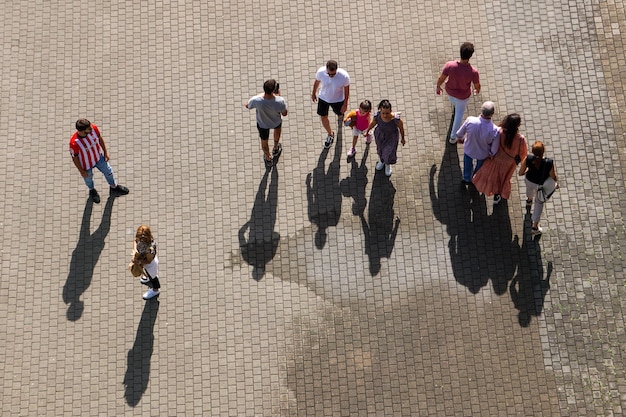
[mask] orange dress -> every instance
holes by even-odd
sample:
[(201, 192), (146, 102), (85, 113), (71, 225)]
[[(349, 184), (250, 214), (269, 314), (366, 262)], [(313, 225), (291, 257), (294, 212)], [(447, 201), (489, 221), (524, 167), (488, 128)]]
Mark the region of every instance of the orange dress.
[(511, 178), (516, 169), (517, 164), (514, 157), (519, 156), (519, 160), (524, 161), (528, 154), (528, 147), (527, 142), (524, 136), (518, 133), (514, 138), (511, 147), (507, 148), (504, 143), (505, 139), (505, 134), (501, 131), (499, 149), (495, 157), (485, 160), (482, 166), (476, 173), (472, 179), (472, 182), (478, 191), (488, 196), (499, 194), (505, 199), (509, 199), (511, 192)]

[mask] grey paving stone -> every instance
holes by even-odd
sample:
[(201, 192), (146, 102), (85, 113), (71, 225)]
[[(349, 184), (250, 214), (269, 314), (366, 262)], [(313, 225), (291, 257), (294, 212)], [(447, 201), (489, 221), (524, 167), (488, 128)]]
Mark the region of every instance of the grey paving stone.
[[(1, 127), (0, 277), (0, 414), (31, 416), (51, 415), (378, 416), (519, 415), (555, 416), (622, 415), (626, 405), (624, 247), (624, 187), (626, 128), (623, 115), (626, 15), (622, 1), (481, 1), (469, 9), (464, 2), (356, 2), (348, 6), (330, 2), (178, 2), (50, 3), (40, 1), (3, 3), (0, 57)], [(444, 144), (451, 111), (447, 98), (434, 95), (434, 83), (444, 62), (457, 56), (461, 41), (475, 42), (473, 62), (481, 71), (482, 92), (470, 100), (467, 114), (477, 114), (482, 100), (494, 100), (498, 119), (513, 111), (523, 115), (522, 131), (529, 141), (542, 140), (556, 163), (562, 187), (545, 207), (542, 238), (531, 240), (522, 181), (514, 177), (512, 199), (494, 208), (490, 199), (459, 187), (461, 148)], [(323, 152), (323, 130), (309, 97), (316, 69), (333, 57), (352, 75), (350, 108), (363, 99), (389, 99), (405, 120), (407, 139), (390, 180), (375, 171), (376, 148), (359, 143), (354, 161), (345, 160), (351, 132), (340, 127), (335, 145)], [(86, 116), (101, 128), (117, 179), (132, 193), (107, 202), (106, 184), (99, 172), (94, 175), (103, 203), (94, 205), (66, 150), (75, 119)], [(279, 80), (290, 110), (283, 127), (283, 153), (273, 171), (264, 171), (253, 113), (242, 107), (270, 76)], [(125, 271), (137, 225), (150, 223), (158, 240), (163, 292), (156, 303), (141, 300), (143, 288)]]

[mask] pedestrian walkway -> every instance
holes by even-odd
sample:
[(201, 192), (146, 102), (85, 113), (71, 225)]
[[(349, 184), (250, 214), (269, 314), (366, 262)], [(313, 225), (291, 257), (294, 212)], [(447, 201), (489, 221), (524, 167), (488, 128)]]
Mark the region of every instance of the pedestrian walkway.
[[(380, 4), (358, 0), (349, 7), (331, 2), (95, 2), (61, 2), (4, 2), (0, 70), (1, 217), (0, 340), (0, 414), (14, 416), (104, 415), (226, 416), (616, 416), (626, 413), (625, 260), (625, 211), (626, 123), (624, 116), (626, 13), (622, 1), (479, 2), (468, 9), (466, 2), (403, 1)], [(435, 96), (435, 82), (443, 64), (456, 56), (463, 40), (476, 45), (472, 62), (481, 72), (482, 93), (470, 99), (467, 113), (475, 116), (486, 99), (496, 103), (495, 121), (512, 111), (522, 114), (521, 132), (531, 141), (541, 139), (556, 163), (562, 186), (545, 208), (542, 237), (532, 240), (521, 180), (514, 176), (512, 198), (493, 207), (490, 199), (460, 186), (462, 147), (445, 143), (452, 110), (446, 96)], [(323, 149), (324, 132), (309, 98), (317, 67), (334, 58), (352, 77), (350, 109), (363, 100), (389, 99), (404, 121), (407, 141), (390, 178), (375, 169), (376, 146), (359, 142), (355, 158), (345, 158), (352, 134), (338, 119), (334, 145)], [(99, 125), (118, 179), (131, 193), (94, 205), (67, 152), (75, 121), (83, 116)], [(275, 168), (264, 169), (254, 117), (243, 105), (267, 78), (276, 78), (290, 109), (282, 131), (283, 152)], [(143, 289), (127, 271), (136, 227), (149, 223), (159, 244), (161, 296), (145, 303)], [(96, 187), (105, 190), (104, 178), (95, 174)]]

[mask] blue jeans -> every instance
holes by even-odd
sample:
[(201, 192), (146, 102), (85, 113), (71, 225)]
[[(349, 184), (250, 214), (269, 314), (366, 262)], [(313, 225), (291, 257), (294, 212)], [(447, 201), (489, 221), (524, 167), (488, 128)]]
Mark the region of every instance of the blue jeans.
[[(111, 187), (115, 187), (116, 185), (114, 178), (113, 171), (109, 163), (105, 159), (103, 155), (101, 157), (94, 167), (103, 173), (108, 183)], [(87, 169), (88, 177), (83, 178), (85, 183), (90, 190), (95, 188), (93, 177), (93, 168), (88, 170)]]
[(476, 160), (476, 165), (474, 169), (474, 159), (464, 153), (463, 180), (470, 183), (473, 176), (480, 168), (485, 160)]
[(461, 126), (466, 107), (469, 101), (469, 98), (462, 100), (456, 98), (448, 95), (449, 102), (450, 101), (454, 107), (454, 118), (452, 128), (450, 135), (451, 138), (454, 139), (456, 138), (456, 134), (458, 130)]

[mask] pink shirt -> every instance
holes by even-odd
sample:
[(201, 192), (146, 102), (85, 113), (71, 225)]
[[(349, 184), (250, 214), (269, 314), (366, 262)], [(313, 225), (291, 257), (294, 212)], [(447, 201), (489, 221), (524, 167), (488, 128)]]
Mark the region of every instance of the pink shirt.
[(448, 77), (445, 88), (448, 95), (464, 101), (471, 96), (471, 84), (474, 83), (475, 85), (479, 83), (479, 74), (477, 69), (470, 64), (463, 64), (457, 61), (448, 61), (445, 65), (442, 71), (442, 74)]
[(357, 130), (364, 131), (369, 127), (370, 121), (370, 112), (363, 114), (362, 115), (360, 109), (356, 109), (356, 122), (355, 126)]

